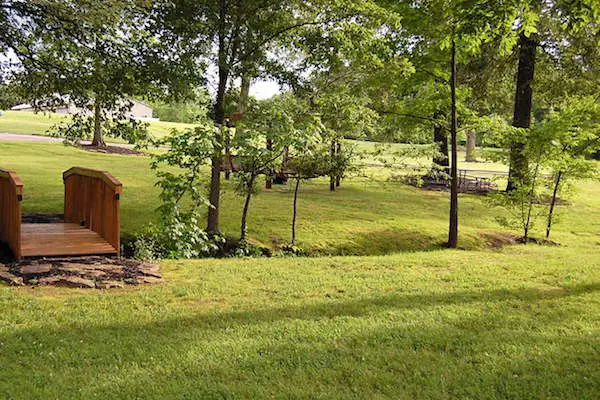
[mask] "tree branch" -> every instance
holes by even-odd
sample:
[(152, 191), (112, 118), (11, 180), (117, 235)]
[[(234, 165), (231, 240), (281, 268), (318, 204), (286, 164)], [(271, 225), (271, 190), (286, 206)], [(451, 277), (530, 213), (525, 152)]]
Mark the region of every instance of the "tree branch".
[(239, 58), (238, 62), (241, 62), (248, 58), (261, 48), (263, 46), (273, 40), (279, 36), (292, 30), (307, 26), (311, 26), (323, 24), (325, 22), (319, 21), (305, 21), (282, 28), (272, 34), (268, 36), (245, 52)]
[(422, 72), (434, 78), (438, 83), (442, 83), (448, 85), (450, 84), (450, 81), (442, 77), (441, 77), (433, 72), (430, 71), (422, 68), (415, 68), (415, 71), (418, 72)]
[(440, 123), (440, 120), (429, 117), (405, 113), (400, 113), (389, 110), (382, 110), (374, 108), (371, 108), (372, 110), (381, 114), (386, 114), (393, 115), (401, 117), (405, 117), (410, 118), (422, 120), (430, 122)]

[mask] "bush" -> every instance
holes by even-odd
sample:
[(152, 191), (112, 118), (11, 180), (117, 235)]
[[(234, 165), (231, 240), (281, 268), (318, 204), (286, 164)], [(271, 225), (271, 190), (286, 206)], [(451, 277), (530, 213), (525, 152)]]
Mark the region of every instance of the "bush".
[[(245, 241), (241, 241), (237, 238), (211, 235), (202, 230), (197, 230), (194, 234), (180, 235), (176, 233), (177, 229), (168, 231), (155, 224), (150, 224), (139, 234), (124, 245), (124, 253), (138, 259), (145, 260), (168, 259), (214, 257), (218, 258), (235, 257), (272, 257), (272, 249)], [(179, 236), (179, 240), (174, 239)]]
[(160, 224), (148, 224), (133, 242), (133, 257), (140, 259), (162, 259), (195, 258), (213, 256), (219, 251), (225, 240), (222, 236), (210, 235), (199, 227), (199, 217), (193, 213), (182, 213), (175, 207), (170, 214), (164, 215)]
[(272, 257), (272, 250), (264, 246), (256, 244), (253, 244), (246, 240), (240, 240), (236, 238), (230, 238), (224, 242), (227, 244), (224, 246), (220, 255), (218, 256), (225, 257)]
[(284, 245), (281, 250), (282, 255), (287, 256), (306, 256), (308, 255), (306, 251), (305, 251), (301, 248), (295, 245)]

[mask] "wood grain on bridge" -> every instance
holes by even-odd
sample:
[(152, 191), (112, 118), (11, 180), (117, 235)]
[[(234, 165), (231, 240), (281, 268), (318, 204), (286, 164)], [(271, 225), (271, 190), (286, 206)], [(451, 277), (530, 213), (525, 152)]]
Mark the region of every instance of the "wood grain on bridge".
[(115, 254), (115, 248), (97, 233), (87, 228), (71, 223), (50, 223), (48, 224), (22, 224), (21, 237), (21, 245), (22, 257), (39, 256), (77, 255), (90, 254)]
[(14, 171), (0, 170), (0, 240), (7, 243), (17, 259), (24, 257), (43, 256), (72, 255), (118, 254), (120, 249), (120, 216), (119, 203), (122, 186), (120, 182), (107, 172), (75, 167), (62, 174), (65, 187), (64, 223), (50, 223), (24, 224), (21, 220), (21, 202), (23, 198), (23, 184)]

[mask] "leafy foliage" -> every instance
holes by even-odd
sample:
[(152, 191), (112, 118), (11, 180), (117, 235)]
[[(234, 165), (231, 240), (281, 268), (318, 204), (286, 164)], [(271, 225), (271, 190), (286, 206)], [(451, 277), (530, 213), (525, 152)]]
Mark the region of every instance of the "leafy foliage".
[(213, 256), (224, 242), (223, 238), (207, 234), (200, 226), (200, 215), (193, 212), (182, 212), (178, 205), (174, 205), (167, 214), (162, 213), (160, 224), (149, 224), (137, 237), (133, 244), (135, 258), (144, 259), (164, 259), (195, 258)]
[(495, 218), (498, 223), (503, 226), (521, 232), (524, 243), (528, 243), (531, 239), (531, 233), (537, 226), (543, 216), (546, 215), (546, 209), (540, 202), (540, 189), (544, 187), (539, 181), (535, 183), (528, 181), (526, 185), (520, 185), (510, 192), (499, 192), (490, 194), (487, 200), (488, 204), (493, 207), (501, 207), (505, 212)]
[(257, 177), (264, 174), (269, 178), (284, 168), (290, 151), (304, 149), (310, 146), (317, 140), (321, 125), (319, 120), (308, 113), (303, 102), (289, 94), (278, 96), (269, 100), (260, 101), (251, 107), (247, 116), (247, 122), (237, 129), (232, 144), (240, 170), (236, 177), (236, 192), (246, 198), (242, 214), (240, 233), (240, 240), (245, 241), (247, 233), (247, 219), (251, 197), (258, 193)]
[(97, 120), (100, 119), (101, 129), (104, 135), (114, 138), (119, 138), (124, 140), (131, 144), (141, 144), (150, 139), (148, 131), (148, 123), (143, 121), (132, 118), (128, 118), (126, 114), (130, 108), (132, 103), (129, 101), (125, 101), (118, 111), (112, 112), (102, 109), (98, 115), (94, 115), (84, 110), (73, 115), (72, 118), (66, 118), (51, 127), (48, 131), (50, 136), (64, 138), (66, 143), (77, 143), (82, 140), (89, 140), (94, 138)]
[[(70, 2), (44, 1), (30, 8), (49, 8), (47, 17), (39, 17), (33, 11), (17, 9), (14, 17), (19, 23), (20, 36), (11, 48), (18, 59), (18, 68), (13, 68), (13, 78), (19, 85), (22, 96), (39, 109), (53, 109), (66, 103), (77, 107), (79, 116), (68, 126), (54, 129), (55, 134), (64, 134), (71, 140), (85, 136), (91, 124), (88, 120), (94, 118), (94, 144), (104, 145), (104, 135), (127, 137), (130, 141), (140, 136), (142, 124), (126, 121), (125, 114), (130, 105), (129, 99), (136, 96), (149, 97), (172, 95), (175, 88), (184, 97), (198, 80), (187, 73), (182, 80), (178, 71), (186, 65), (183, 59), (176, 65), (165, 65), (173, 50), (168, 43), (157, 39), (150, 15), (149, 3), (143, 0), (135, 1), (112, 0), (92, 3), (85, 0), (78, 0)], [(112, 120), (109, 126), (102, 126), (106, 120)]]
[[(509, 127), (502, 129), (501, 122), (497, 124), (495, 137), (502, 141), (502, 147), (509, 147), (511, 143), (517, 142), (526, 143), (523, 151), (529, 161), (524, 180), (511, 194), (494, 196), (494, 202), (506, 208), (512, 217), (501, 218), (503, 225), (521, 228), (526, 241), (535, 221), (545, 215), (547, 216), (547, 237), (549, 236), (555, 202), (562, 191), (568, 187), (573, 180), (590, 178), (596, 175), (597, 167), (587, 159), (600, 147), (600, 110), (594, 97), (569, 97), (555, 110), (551, 110), (529, 130)], [(550, 207), (546, 214), (540, 200), (550, 198)], [(508, 152), (495, 154), (507, 160)], [(497, 132), (505, 132), (499, 136)]]
[(18, 104), (23, 102), (21, 97), (18, 93), (17, 87), (15, 88), (14, 84), (6, 83), (1, 83), (0, 79), (0, 110), (6, 110)]
[(206, 122), (209, 117), (208, 112), (210, 100), (206, 91), (202, 90), (196, 90), (191, 98), (186, 100), (176, 101), (157, 100), (152, 102), (154, 116), (163, 121), (186, 123)]
[(213, 125), (203, 124), (182, 132), (174, 130), (169, 137), (152, 142), (156, 146), (166, 146), (169, 150), (154, 155), (151, 166), (158, 176), (157, 186), (161, 189), (160, 196), (161, 204), (159, 208), (160, 221), (158, 225), (151, 224), (142, 232), (135, 245), (139, 257), (191, 258), (210, 255), (215, 252), (223, 241), (222, 237), (209, 235), (201, 227), (201, 210), (207, 203), (201, 178), (201, 169), (208, 161), (213, 151)]

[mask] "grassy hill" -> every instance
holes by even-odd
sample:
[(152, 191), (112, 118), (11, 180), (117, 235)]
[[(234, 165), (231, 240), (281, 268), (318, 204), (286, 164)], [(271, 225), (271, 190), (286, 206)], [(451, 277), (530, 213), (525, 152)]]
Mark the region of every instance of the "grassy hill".
[[(491, 208), (478, 196), (460, 195), (461, 250), (452, 251), (441, 248), (447, 231), (448, 193), (426, 191), (385, 180), (381, 168), (368, 167), (358, 176), (346, 179), (338, 192), (329, 193), (326, 180), (317, 180), (304, 186), (300, 196), (299, 245), (325, 257), (163, 261), (165, 284), (105, 291), (43, 287), (15, 288), (0, 285), (0, 365), (0, 398), (15, 399), (48, 398), (72, 399), (195, 398), (395, 398), (426, 399), (471, 398), (484, 399), (597, 399), (600, 392), (600, 284), (598, 269), (600, 237), (600, 183), (582, 181), (570, 206), (559, 206), (560, 219), (553, 236), (560, 246), (516, 245), (497, 248), (501, 230), (493, 218), (500, 212)], [(25, 212), (59, 212), (63, 208), (61, 172), (74, 165), (106, 169), (123, 181), (122, 220), (124, 231), (130, 234), (155, 217), (157, 191), (146, 157), (108, 155), (85, 152), (58, 144), (0, 142), (0, 166), (15, 169), (25, 182)], [(260, 193), (252, 205), (249, 229), (252, 239), (274, 247), (288, 239), (292, 197), (288, 186)], [(237, 234), (242, 203), (229, 182), (224, 185), (222, 217), (225, 232)]]
[[(314, 253), (336, 255), (363, 255), (386, 254), (398, 251), (413, 251), (439, 248), (446, 238), (448, 205), (448, 193), (427, 191), (382, 179), (386, 171), (382, 168), (370, 167), (362, 170), (360, 174), (345, 180), (338, 191), (330, 193), (326, 179), (318, 179), (302, 185), (299, 203), (299, 217), (298, 236), (301, 245)], [(155, 210), (158, 205), (158, 189), (154, 187), (155, 175), (149, 168), (149, 157), (110, 155), (86, 152), (58, 144), (5, 142), (0, 142), (1, 167), (15, 169), (25, 182), (25, 200), (23, 204), (24, 212), (61, 212), (63, 205), (62, 171), (74, 166), (82, 166), (109, 171), (123, 182), (125, 191), (122, 197), (122, 225), (124, 234), (134, 234), (146, 223), (156, 218)], [(249, 235), (256, 241), (274, 247), (289, 240), (292, 203), (292, 187), (283, 185), (268, 191), (264, 190), (252, 202), (249, 223)], [(461, 195), (461, 246), (470, 249), (486, 247), (482, 234), (502, 230), (494, 220), (500, 210), (490, 209), (480, 196)], [(578, 199), (572, 207), (561, 207), (558, 212), (563, 214), (563, 223), (557, 225), (557, 241), (576, 240), (567, 228), (570, 220), (581, 218), (580, 210), (587, 209), (596, 216), (593, 199), (600, 191), (600, 186), (585, 182)], [(237, 236), (243, 200), (233, 192), (233, 181), (224, 182), (222, 219), (223, 231)]]

